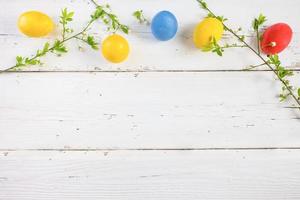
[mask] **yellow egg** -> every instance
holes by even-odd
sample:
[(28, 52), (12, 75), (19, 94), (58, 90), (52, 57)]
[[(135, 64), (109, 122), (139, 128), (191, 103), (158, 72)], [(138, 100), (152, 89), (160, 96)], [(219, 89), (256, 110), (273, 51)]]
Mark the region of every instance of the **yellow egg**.
[(116, 34), (115, 34), (108, 36), (102, 43), (102, 53), (105, 58), (109, 61), (114, 63), (118, 63), (123, 61), (128, 57), (129, 51), (129, 45), (126, 39), (120, 35)]
[(193, 40), (196, 47), (202, 49), (202, 50), (206, 50), (210, 48), (213, 37), (217, 41), (219, 41), (221, 38), (224, 31), (223, 25), (222, 24), (218, 19), (210, 17), (209, 17), (207, 18), (206, 18), (195, 27), (193, 35)]
[(21, 32), (26, 35), (30, 37), (40, 37), (45, 36), (52, 32), (54, 28), (54, 24), (51, 18), (45, 14), (38, 11), (29, 11), (20, 15), (19, 19), (18, 20), (18, 27)]

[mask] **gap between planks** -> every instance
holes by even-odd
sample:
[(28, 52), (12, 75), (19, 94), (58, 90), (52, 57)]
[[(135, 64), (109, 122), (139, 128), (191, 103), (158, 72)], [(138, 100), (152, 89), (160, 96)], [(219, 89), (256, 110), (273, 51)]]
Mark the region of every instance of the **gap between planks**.
[(221, 147), (217, 148), (121, 148), (117, 149), (113, 148), (76, 148), (72, 149), (64, 148), (57, 148), (49, 149), (45, 148), (45, 149), (41, 148), (35, 149), (1, 149), (0, 147), (0, 152), (8, 152), (27, 151), (50, 151), (48, 152), (54, 151), (75, 152), (84, 151), (84, 152), (88, 151), (92, 152), (103, 151), (250, 151), (248, 150), (255, 151), (276, 150), (300, 150), (300, 147), (248, 147), (238, 147), (226, 148)]
[[(247, 72), (251, 73), (260, 72), (273, 72), (270, 70), (244, 70), (242, 69), (238, 70), (231, 69), (227, 70), (85, 70), (54, 70), (40, 70), (12, 71), (0, 71), (0, 75), (2, 73), (205, 73), (209, 72), (210, 73), (237, 72)], [(290, 71), (299, 72), (300, 72), (300, 68), (295, 68), (297, 69), (290, 69)]]

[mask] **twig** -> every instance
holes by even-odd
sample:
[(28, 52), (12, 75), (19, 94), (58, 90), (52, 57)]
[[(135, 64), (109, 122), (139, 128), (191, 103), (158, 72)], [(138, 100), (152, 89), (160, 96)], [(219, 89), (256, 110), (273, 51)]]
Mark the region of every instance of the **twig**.
[[(225, 29), (226, 30), (230, 32), (234, 36), (241, 42), (246, 46), (263, 61), (263, 62), (276, 76), (284, 86), (288, 92), (299, 106), (300, 106), (300, 101), (298, 98), (294, 93), (288, 84), (281, 78), (277, 72), (269, 63), (266, 59), (261, 56), (259, 52), (255, 50), (255, 49), (246, 42), (245, 42), (243, 38), (242, 38), (230, 28), (224, 23), (224, 20), (220, 20)], [(204, 9), (212, 16), (216, 18), (217, 18), (217, 15), (216, 15), (208, 8), (206, 3), (202, 0), (197, 0), (200, 4), (202, 7)]]
[(258, 67), (266, 65), (267, 64), (264, 63), (256, 65), (251, 65), (243, 70), (248, 71)]
[(97, 50), (98, 48), (98, 44), (95, 40), (93, 36), (84, 34), (96, 20), (101, 19), (106, 26), (108, 30), (113, 30), (114, 33), (120, 29), (128, 35), (129, 27), (125, 25), (120, 23), (116, 15), (112, 13), (105, 10), (110, 8), (109, 5), (103, 6), (98, 5), (95, 1), (91, 0), (96, 6), (96, 10), (91, 16), (91, 18), (87, 25), (79, 32), (70, 36), (71, 37), (66, 37), (67, 32), (72, 34), (73, 30), (67, 27), (66, 28), (67, 23), (73, 20), (74, 12), (68, 12), (66, 8), (62, 10), (60, 18), (60, 25), (61, 23), (63, 28), (62, 33), (62, 40), (55, 40), (55, 41), (50, 48), (48, 41), (44, 46), (43, 50), (38, 50), (36, 54), (30, 58), (31, 57), (27, 57), (17, 56), (16, 61), (17, 61), (15, 65), (6, 69), (0, 71), (0, 73), (12, 70), (29, 65), (41, 64), (39, 58), (45, 55), (49, 52), (53, 52), (59, 55), (62, 53), (66, 53), (67, 49), (63, 44), (72, 39), (77, 39), (82, 41), (88, 44), (92, 49)]
[[(90, 20), (89, 22), (83, 30), (71, 36), (66, 38), (61, 41), (60, 40), (60, 44), (63, 44), (72, 39), (75, 38), (77, 39), (77, 37), (83, 34), (96, 20), (94, 19)], [(0, 73), (2, 72), (6, 72), (14, 69), (15, 68), (20, 67), (17, 64), (4, 70), (1, 70)], [(55, 49), (55, 45), (53, 45), (44, 53), (47, 53), (53, 51)], [(33, 57), (28, 60), (31, 61), (32, 61), (42, 56), (36, 55), (34, 56)]]
[(260, 55), (260, 40), (259, 31), (257, 28), (256, 32), (257, 44), (258, 55), (259, 53)]

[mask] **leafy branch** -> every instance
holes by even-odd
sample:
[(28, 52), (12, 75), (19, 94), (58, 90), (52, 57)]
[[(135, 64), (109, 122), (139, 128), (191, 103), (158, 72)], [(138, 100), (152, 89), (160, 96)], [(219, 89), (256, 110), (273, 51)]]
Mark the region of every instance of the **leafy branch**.
[(150, 21), (144, 16), (143, 11), (144, 10), (137, 10), (135, 11), (134, 11), (132, 15), (137, 19), (140, 24), (143, 24), (144, 23), (148, 25), (150, 24)]
[[(297, 94), (294, 93), (295, 89), (292, 85), (291, 87), (289, 80), (286, 78), (293, 75), (292, 71), (287, 69), (282, 66), (280, 61), (278, 55), (274, 55), (268, 56), (268, 59), (264, 58), (260, 53), (259, 46), (260, 39), (259, 30), (260, 26), (266, 21), (266, 17), (261, 14), (259, 17), (254, 20), (253, 25), (253, 29), (257, 32), (258, 46), (257, 51), (249, 44), (244, 40), (244, 38), (239, 35), (232, 29), (228, 27), (225, 23), (224, 17), (215, 15), (210, 9), (207, 4), (204, 0), (197, 0), (201, 8), (207, 11), (209, 16), (216, 18), (220, 20), (225, 30), (229, 32), (240, 42), (246, 47), (252, 51), (256, 55), (257, 55), (260, 60), (264, 63), (256, 66), (260, 66), (265, 65), (275, 74), (278, 79), (282, 84), (282, 90), (279, 96), (281, 101), (286, 100), (288, 96), (291, 96), (298, 105), (298, 108), (300, 108), (300, 88), (297, 89)], [(211, 51), (217, 53), (221, 57), (224, 50), (224, 48), (220, 48), (215, 39), (212, 39), (213, 46), (216, 48), (212, 48)]]
[(90, 35), (87, 35), (83, 34), (82, 37), (76, 37), (76, 39), (80, 40), (85, 43), (89, 45), (92, 49), (97, 50), (99, 49), (98, 44), (99, 46), (99, 43), (95, 41), (95, 40), (94, 36)]
[(70, 23), (73, 19), (74, 12), (69, 12), (68, 13), (67, 8), (64, 8), (61, 13), (60, 20), (60, 24), (62, 24), (63, 29), (62, 34), (62, 38), (64, 41), (66, 33), (74, 32), (72, 31), (74, 30), (66, 27), (69, 21)]
[(63, 9), (60, 18), (60, 23), (63, 27), (62, 36), (62, 40), (56, 39), (51, 46), (49, 42), (45, 43), (42, 50), (37, 50), (36, 54), (34, 56), (30, 57), (17, 56), (16, 59), (16, 63), (15, 65), (4, 70), (3, 71), (17, 70), (21, 67), (24, 67), (30, 65), (38, 65), (42, 64), (40, 60), (40, 57), (44, 57), (47, 53), (51, 52), (56, 54), (59, 56), (63, 53), (67, 53), (68, 51), (66, 46), (65, 45), (66, 42), (70, 40), (78, 37), (84, 34), (96, 19), (91, 19), (83, 29), (79, 32), (68, 37), (65, 37), (67, 33), (71, 32), (69, 28), (65, 28), (68, 22), (73, 20), (73, 18), (72, 18), (74, 14), (73, 12), (68, 12), (67, 9)]
[(128, 34), (129, 32), (129, 28), (128, 26), (121, 23), (120, 22), (117, 16), (111, 12), (111, 9), (109, 5), (108, 4), (103, 6), (98, 4), (95, 0), (91, 0), (91, 2), (95, 5), (97, 9), (95, 13), (90, 17), (95, 18), (100, 18), (105, 25), (107, 26), (107, 30), (110, 31), (112, 31), (114, 33), (121, 29), (125, 34)]
[(262, 25), (267, 21), (266, 17), (264, 15), (260, 14), (257, 19), (256, 17), (253, 21), (252, 26), (255, 32), (256, 32), (257, 48), (259, 55), (260, 53), (260, 41), (261, 39), (259, 30)]
[(222, 56), (225, 49), (230, 48), (242, 48), (247, 47), (246, 45), (236, 44), (238, 43), (230, 44), (226, 44), (222, 46), (218, 44), (215, 38), (213, 37), (212, 37), (210, 42), (208, 46), (202, 51), (210, 51), (217, 54), (217, 55)]
[[(274, 66), (275, 66), (276, 71), (277, 75), (278, 78), (283, 81), (284, 85), (282, 86), (282, 90), (279, 96), (280, 97), (280, 101), (282, 101), (286, 100), (287, 97), (291, 95), (290, 92), (294, 90), (293, 86), (290, 85), (290, 81), (286, 78), (293, 75), (293, 71), (286, 69), (282, 66), (281, 67), (281, 62), (279, 59), (278, 55), (270, 55), (269, 58), (268, 63)], [(298, 99), (299, 101), (299, 96)]]
[[(42, 63), (39, 59), (44, 56), (50, 52), (60, 56), (64, 53), (66, 53), (69, 51), (65, 45), (66, 42), (70, 40), (75, 39), (79, 40), (89, 45), (92, 49), (97, 50), (99, 45), (95, 40), (94, 36), (87, 34), (87, 32), (94, 22), (101, 19), (107, 27), (107, 30), (112, 30), (115, 32), (121, 29), (124, 33), (128, 34), (128, 30), (129, 30), (128, 26), (121, 24), (118, 20), (117, 16), (112, 13), (105, 10), (109, 8), (109, 5), (103, 6), (96, 4), (96, 10), (92, 14), (90, 19), (86, 25), (82, 30), (77, 33), (73, 34), (73, 30), (67, 26), (69, 22), (73, 21), (74, 12), (69, 12), (66, 8), (61, 11), (60, 19), (59, 23), (60, 23), (62, 27), (62, 31), (61, 35), (62, 39), (57, 39), (51, 44), (48, 42), (45, 43), (42, 49), (37, 51), (34, 55), (30, 57), (18, 56), (16, 58), (16, 64), (13, 66), (1, 71), (2, 72), (14, 70), (18, 70), (19, 68), (31, 65), (41, 65)], [(108, 17), (110, 20), (106, 21)]]

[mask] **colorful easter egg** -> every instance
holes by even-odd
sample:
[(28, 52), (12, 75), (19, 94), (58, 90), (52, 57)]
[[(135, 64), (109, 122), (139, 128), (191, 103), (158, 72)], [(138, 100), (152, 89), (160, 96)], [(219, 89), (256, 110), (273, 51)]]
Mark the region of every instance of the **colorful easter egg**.
[(156, 38), (161, 41), (166, 41), (172, 39), (176, 34), (178, 27), (178, 23), (176, 18), (171, 12), (167, 11), (162, 11), (158, 13), (157, 13), (152, 20), (151, 24), (151, 28), (152, 32), (155, 37)]
[(18, 27), (21, 32), (26, 35), (30, 37), (40, 37), (45, 36), (52, 32), (54, 28), (54, 24), (51, 18), (47, 15), (41, 12), (37, 11), (29, 11), (20, 15), (19, 19), (18, 20)]
[(262, 51), (266, 54), (270, 55), (277, 54), (283, 51), (288, 46), (291, 41), (293, 33), (291, 28), (288, 24), (282, 23), (278, 23), (271, 26), (265, 30), (262, 36), (260, 44)]

